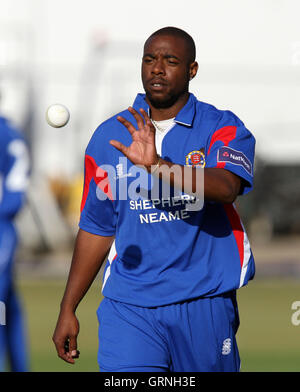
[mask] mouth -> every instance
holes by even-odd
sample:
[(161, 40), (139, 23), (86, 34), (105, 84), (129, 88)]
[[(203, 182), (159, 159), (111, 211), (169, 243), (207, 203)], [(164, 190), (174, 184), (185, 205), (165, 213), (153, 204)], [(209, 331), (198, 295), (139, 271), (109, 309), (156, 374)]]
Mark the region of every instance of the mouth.
[(151, 89), (154, 91), (160, 91), (166, 88), (167, 84), (163, 81), (159, 80), (151, 80), (149, 84)]

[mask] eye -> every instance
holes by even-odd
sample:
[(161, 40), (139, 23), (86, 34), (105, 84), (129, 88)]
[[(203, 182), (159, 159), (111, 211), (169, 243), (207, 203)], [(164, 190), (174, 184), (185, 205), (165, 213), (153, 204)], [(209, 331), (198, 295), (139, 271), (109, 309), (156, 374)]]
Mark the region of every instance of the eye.
[(172, 58), (169, 58), (168, 60), (168, 64), (173, 65), (177, 65), (178, 63), (178, 61)]
[(154, 60), (152, 58), (148, 57), (147, 57), (143, 59), (144, 63), (147, 63), (148, 64), (152, 62)]

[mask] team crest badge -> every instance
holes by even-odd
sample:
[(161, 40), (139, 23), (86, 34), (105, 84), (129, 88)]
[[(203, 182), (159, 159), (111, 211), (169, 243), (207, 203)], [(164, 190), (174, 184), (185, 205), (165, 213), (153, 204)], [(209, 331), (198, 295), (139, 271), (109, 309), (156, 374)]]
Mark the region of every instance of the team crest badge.
[(196, 150), (192, 151), (187, 155), (186, 156), (186, 166), (199, 167), (204, 168), (205, 166), (205, 159), (204, 148), (199, 149), (201, 150)]

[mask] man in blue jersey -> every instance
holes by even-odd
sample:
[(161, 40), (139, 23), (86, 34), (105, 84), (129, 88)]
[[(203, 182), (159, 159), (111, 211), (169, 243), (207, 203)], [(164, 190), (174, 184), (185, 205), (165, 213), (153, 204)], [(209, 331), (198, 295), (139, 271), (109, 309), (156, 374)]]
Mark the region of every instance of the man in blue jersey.
[[(53, 339), (59, 356), (70, 364), (75, 362), (79, 324), (75, 314), (76, 308), (93, 281), (104, 259), (108, 256), (102, 287), (104, 298), (98, 309), (99, 329), (99, 344), (98, 359), (100, 371), (239, 371), (240, 361), (235, 337), (239, 324), (236, 290), (254, 277), (254, 262), (248, 239), (233, 203), (237, 196), (248, 192), (252, 188), (255, 139), (239, 118), (229, 111), (221, 111), (210, 105), (199, 101), (189, 91), (189, 81), (196, 76), (198, 67), (195, 57), (195, 43), (186, 32), (171, 26), (154, 32), (145, 42), (142, 63), (142, 78), (145, 94), (138, 94), (133, 106), (102, 123), (92, 137), (86, 151), (85, 164), (85, 180), (79, 227), (70, 273)], [(165, 193), (163, 184), (169, 184), (169, 194)], [(158, 184), (158, 191), (153, 193), (153, 187)]]
[(16, 291), (13, 274), (14, 272), (14, 255), (17, 245), (17, 234), (14, 225), (14, 219), (24, 203), (25, 193), (27, 187), (29, 172), (29, 157), (27, 147), (21, 134), (4, 118), (0, 116), (0, 302), (4, 304), (5, 318), (4, 326), (0, 324), (0, 371), (4, 371), (6, 359), (12, 371), (20, 372), (29, 370), (26, 335), (21, 306)]

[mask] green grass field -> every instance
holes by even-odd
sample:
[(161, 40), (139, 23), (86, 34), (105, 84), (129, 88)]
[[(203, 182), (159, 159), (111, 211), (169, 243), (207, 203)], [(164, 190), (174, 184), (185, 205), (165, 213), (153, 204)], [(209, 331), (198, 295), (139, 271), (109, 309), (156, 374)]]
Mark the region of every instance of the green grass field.
[[(293, 371), (300, 371), (300, 326), (294, 326), (291, 322), (292, 311), (291, 306), (292, 302), (300, 299), (300, 280), (284, 279), (257, 279), (238, 291), (238, 296), (241, 324), (237, 335), (242, 363), (242, 371), (270, 371), (274, 372)], [(42, 280), (26, 280), (19, 281), (19, 291), (22, 297), (27, 317), (31, 362), (31, 371), (98, 371), (97, 360), (97, 350), (98, 346), (96, 310), (101, 299), (100, 286), (99, 281), (95, 282), (79, 307), (77, 313), (80, 323), (79, 348), (81, 352), (80, 358), (75, 365), (69, 365), (58, 358), (52, 341), (52, 337), (58, 314), (60, 301), (63, 293), (65, 282), (61, 280), (54, 281)]]

